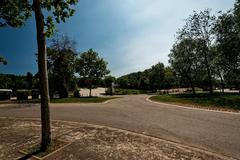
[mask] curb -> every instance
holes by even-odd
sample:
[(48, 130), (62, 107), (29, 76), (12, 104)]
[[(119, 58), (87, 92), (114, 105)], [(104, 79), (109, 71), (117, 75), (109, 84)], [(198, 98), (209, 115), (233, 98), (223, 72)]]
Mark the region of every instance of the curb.
[(160, 105), (166, 105), (176, 107), (187, 109), (192, 110), (197, 110), (209, 112), (213, 112), (220, 113), (229, 114), (240, 115), (240, 112), (239, 112), (223, 111), (211, 109), (205, 108), (204, 108), (188, 107), (180, 105), (171, 104), (169, 103), (159, 102), (151, 100), (149, 99), (152, 97), (154, 96), (150, 96), (145, 99), (147, 102), (154, 103)]
[[(224, 155), (201, 148), (197, 148), (197, 147), (180, 143), (175, 142), (170, 140), (161, 139), (161, 138), (150, 135), (134, 132), (132, 131), (119, 128), (115, 128), (103, 125), (90, 124), (88, 123), (82, 122), (84, 123), (71, 121), (57, 120), (50, 120), (53, 122), (57, 122), (70, 123), (75, 124), (88, 126), (98, 128), (105, 128), (114, 131), (122, 132), (128, 134), (135, 135), (133, 136), (138, 136), (144, 138), (148, 138), (154, 141), (168, 143), (179, 147), (183, 147), (190, 150), (197, 152), (203, 153), (219, 158), (226, 160), (236, 160), (238, 159), (228, 156)], [(6, 117), (0, 117), (0, 119), (10, 119), (23, 120), (27, 120), (38, 121), (41, 119), (39, 118), (24, 118)], [(64, 145), (63, 148), (65, 147)], [(69, 145), (68, 143), (67, 145)]]

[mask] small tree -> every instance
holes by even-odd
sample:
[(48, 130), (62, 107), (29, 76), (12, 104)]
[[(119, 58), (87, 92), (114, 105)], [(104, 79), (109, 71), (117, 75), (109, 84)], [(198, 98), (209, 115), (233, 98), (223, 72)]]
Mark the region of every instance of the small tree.
[(108, 87), (109, 93), (108, 94), (112, 95), (113, 93), (113, 84), (116, 80), (116, 78), (112, 76), (107, 76), (105, 77), (104, 78), (104, 84), (107, 89)]
[(48, 56), (48, 70), (50, 86), (50, 93), (53, 93), (54, 91), (58, 91), (60, 96), (60, 98), (67, 98), (70, 85), (70, 82), (73, 82), (74, 72), (75, 71), (74, 66), (75, 60), (76, 58), (75, 41), (71, 40), (68, 36), (64, 35), (59, 35), (54, 37), (51, 41), (51, 45), (47, 48)]
[[(0, 5), (0, 27), (8, 26), (15, 27), (19, 27), (23, 26), (26, 20), (31, 16), (33, 11), (35, 14), (35, 18), (37, 34), (38, 58), (38, 64), (40, 85), (41, 105), (41, 111), (42, 133), (41, 150), (45, 151), (51, 143), (50, 115), (49, 108), (49, 98), (48, 79), (46, 57), (46, 36), (48, 37), (52, 35), (54, 31), (54, 19), (58, 23), (61, 21), (65, 22), (66, 19), (74, 14), (74, 10), (71, 9), (71, 5), (75, 5), (78, 0), (30, 0), (32, 1), (26, 0), (1, 0)], [(44, 17), (44, 13), (46, 13), (49, 12), (47, 17)]]
[(78, 59), (77, 57), (76, 64), (76, 71), (79, 73), (80, 77), (84, 78), (89, 89), (90, 90), (89, 94), (90, 98), (92, 96), (91, 91), (93, 87), (93, 85), (98, 83), (98, 82), (104, 75), (109, 74), (110, 71), (107, 68), (107, 62), (106, 62), (101, 58), (99, 57), (98, 53), (91, 49), (86, 52), (82, 53)]
[(151, 69), (149, 71), (149, 81), (150, 87), (152, 90), (153, 91), (158, 90), (156, 89), (161, 89), (163, 80), (164, 80), (164, 65), (163, 63), (159, 63), (151, 67)]

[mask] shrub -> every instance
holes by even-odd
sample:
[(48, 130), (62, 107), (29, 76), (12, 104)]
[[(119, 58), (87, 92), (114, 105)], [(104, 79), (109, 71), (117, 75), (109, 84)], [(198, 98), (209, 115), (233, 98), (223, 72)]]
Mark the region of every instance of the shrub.
[(80, 90), (75, 90), (73, 94), (73, 97), (78, 98), (80, 98)]
[(17, 90), (16, 95), (17, 93), (17, 100), (28, 100), (29, 92), (29, 90)]
[(1, 90), (0, 93), (0, 100), (8, 100), (12, 97), (11, 96), (12, 91), (10, 90)]
[(39, 98), (39, 94), (40, 94), (39, 90), (35, 89), (34, 89), (31, 91), (32, 99), (38, 99)]

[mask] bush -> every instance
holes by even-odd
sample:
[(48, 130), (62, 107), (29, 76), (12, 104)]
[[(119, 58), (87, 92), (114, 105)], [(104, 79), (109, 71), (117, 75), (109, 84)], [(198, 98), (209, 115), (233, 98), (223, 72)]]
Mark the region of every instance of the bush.
[(6, 90), (2, 90), (1, 92), (0, 90), (0, 100), (9, 100), (11, 97), (11, 93), (13, 93), (9, 90), (10, 91)]
[(78, 98), (80, 98), (80, 90), (75, 90), (73, 94), (73, 97)]
[(106, 89), (105, 94), (108, 95), (112, 95), (116, 93), (113, 93), (113, 89), (110, 87)]
[(35, 89), (34, 89), (31, 91), (32, 99), (38, 99), (40, 94), (39, 90)]
[(17, 100), (28, 100), (28, 96), (30, 95), (29, 92), (29, 90), (17, 90), (16, 94), (17, 96)]

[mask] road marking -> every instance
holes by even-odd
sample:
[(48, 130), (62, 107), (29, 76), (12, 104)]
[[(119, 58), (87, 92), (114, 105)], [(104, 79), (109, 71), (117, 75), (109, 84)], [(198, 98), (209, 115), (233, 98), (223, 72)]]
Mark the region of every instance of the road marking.
[(202, 108), (189, 107), (178, 105), (166, 103), (154, 101), (149, 99), (153, 96), (150, 96), (146, 98), (145, 100), (151, 103), (153, 103), (161, 105), (167, 105), (176, 107), (185, 108), (183, 109), (197, 110), (209, 112), (223, 113), (227, 114), (231, 114), (240, 115), (240, 112), (223, 111), (221, 111), (212, 109)]

